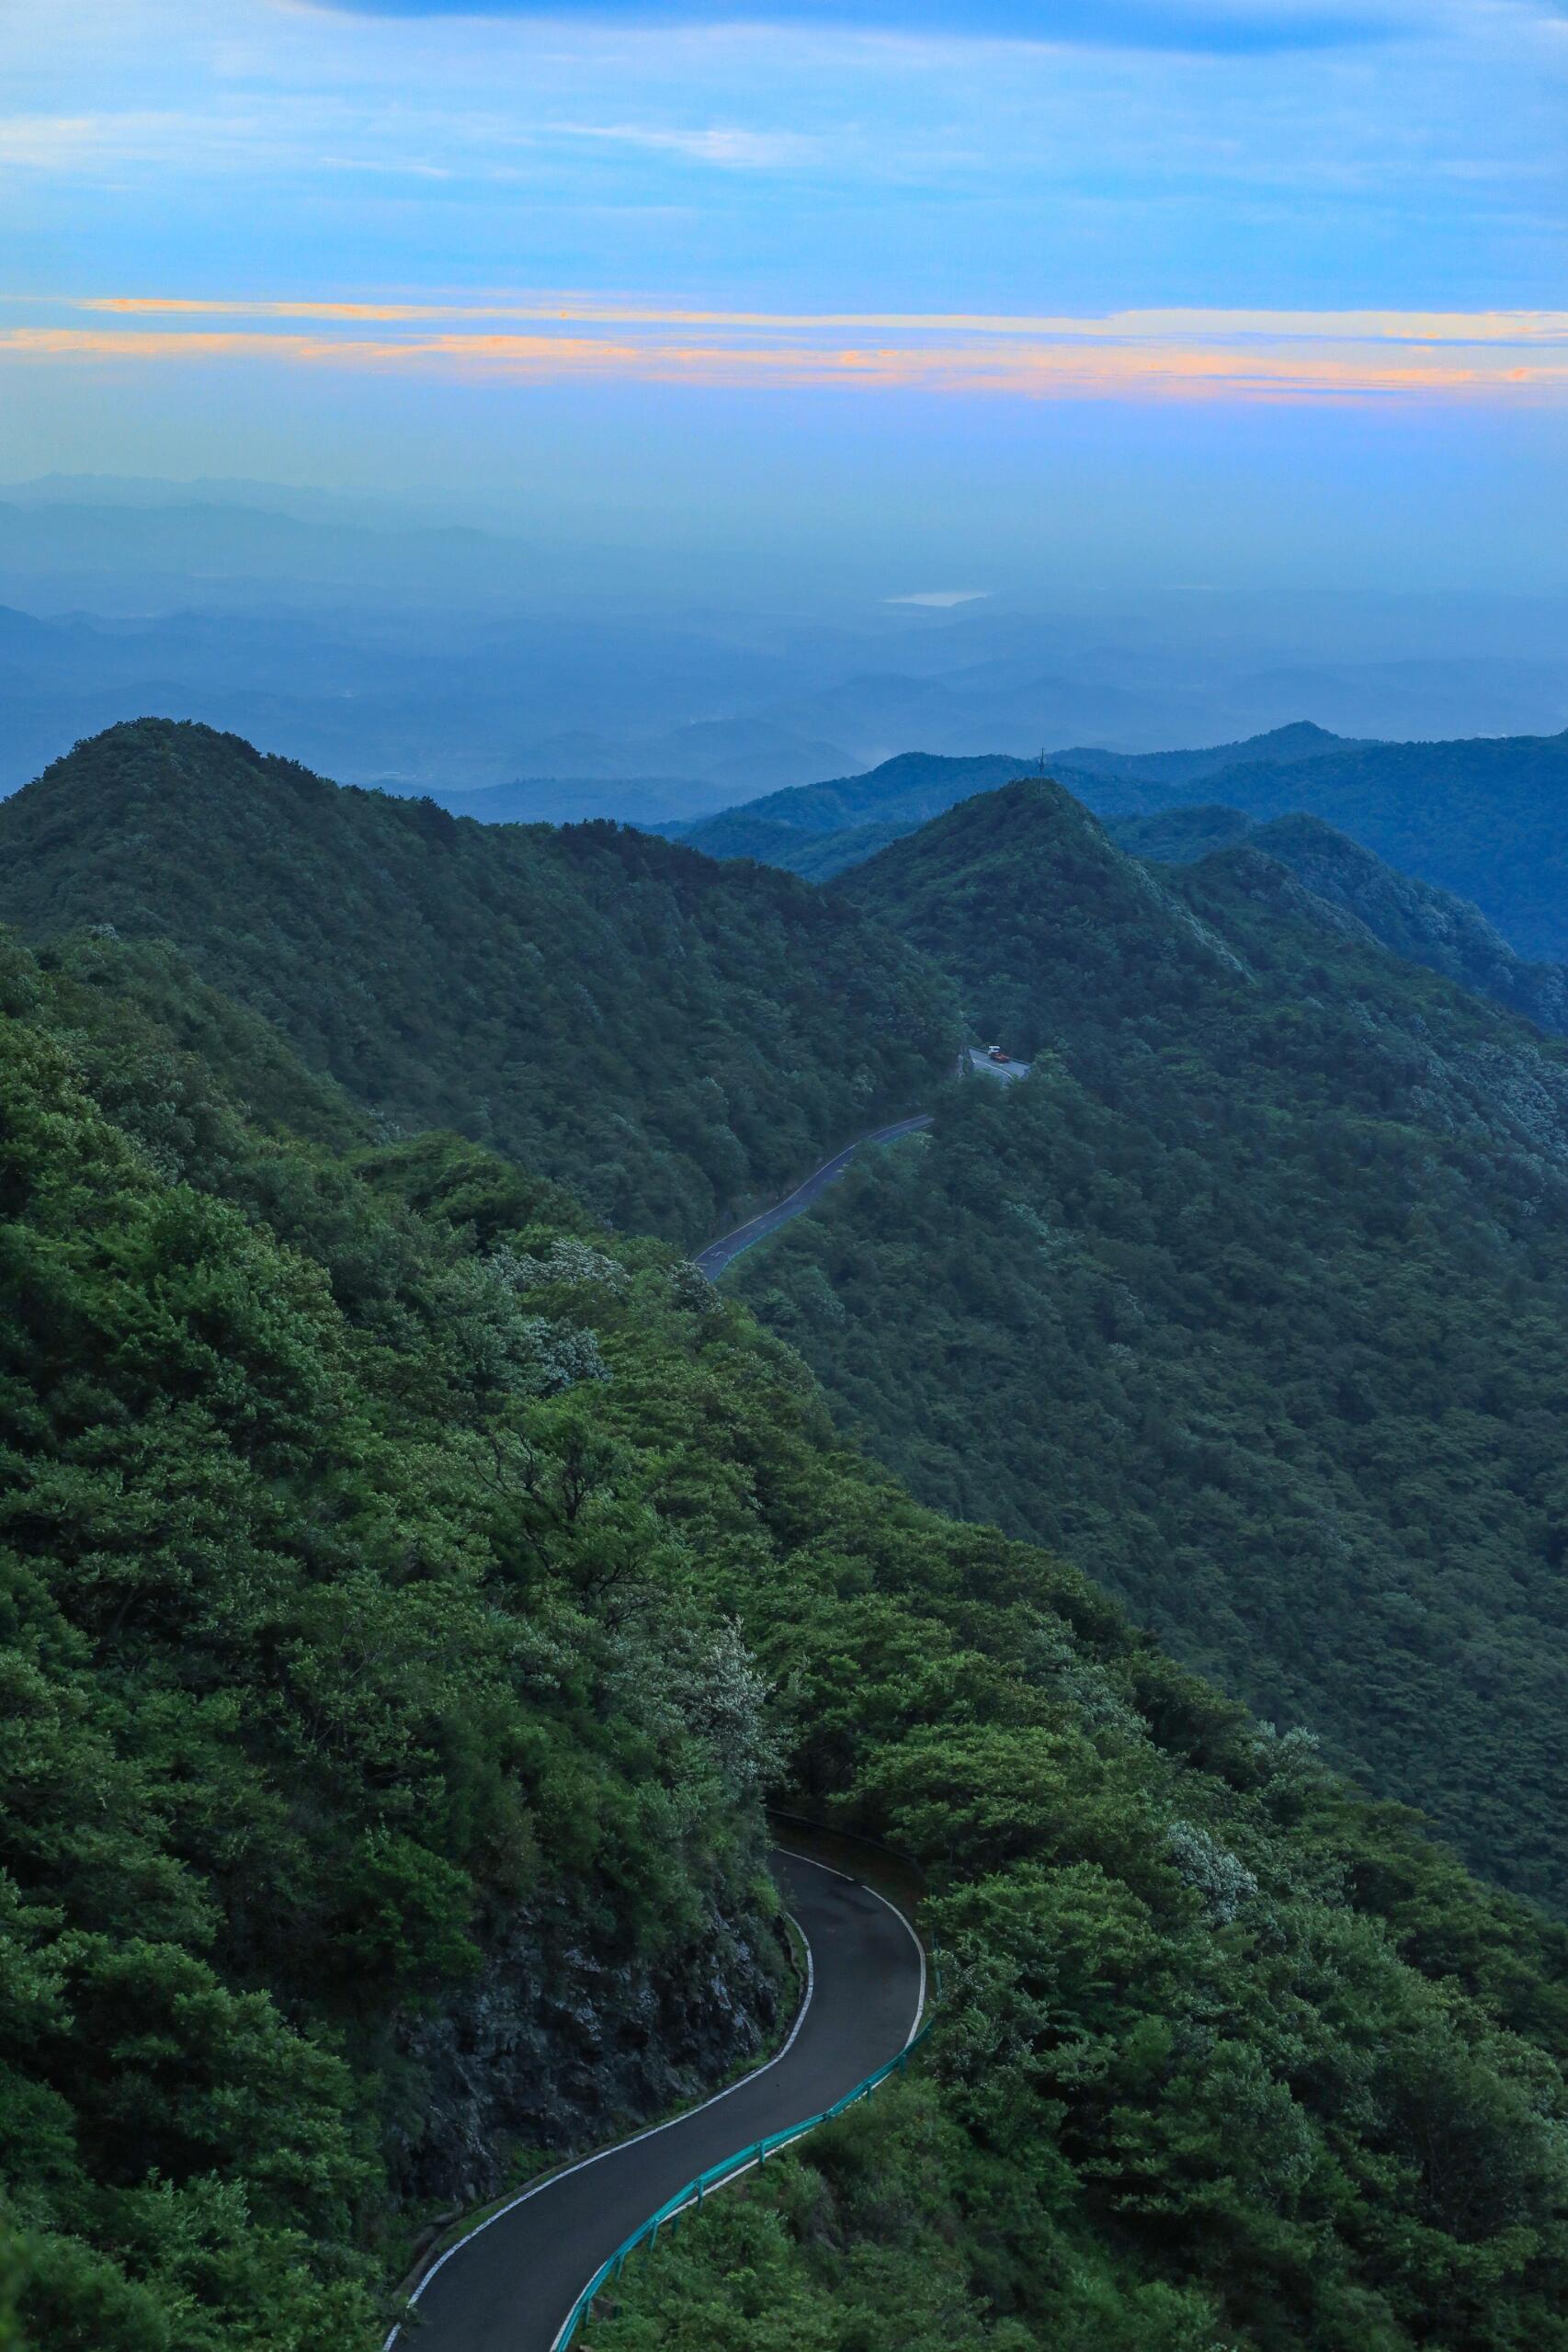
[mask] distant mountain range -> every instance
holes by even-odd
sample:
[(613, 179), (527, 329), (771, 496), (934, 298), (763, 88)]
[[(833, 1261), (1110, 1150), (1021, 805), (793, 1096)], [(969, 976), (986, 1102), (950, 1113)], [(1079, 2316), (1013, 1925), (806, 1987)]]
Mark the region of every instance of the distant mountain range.
[[(1517, 954), (1535, 960), (1568, 960), (1568, 734), (1391, 743), (1341, 739), (1309, 722), (1298, 722), (1263, 735), (1207, 749), (1134, 756), (1079, 747), (1046, 756), (1049, 773), (1106, 820), (1149, 818), (1153, 828), (1140, 838), (1146, 855), (1182, 836), (1160, 832), (1158, 821), (1187, 808), (1197, 786), (1242, 818), (1264, 820), (1298, 812), (1319, 817), (1396, 869), (1472, 904)], [(1038, 764), (1009, 756), (956, 759), (905, 754), (861, 776), (767, 796), (704, 820), (664, 828), (713, 856), (757, 858), (821, 879), (844, 870), (962, 800), (1034, 769)]]
[[(1323, 728), (1301, 721), (1240, 743), (1199, 750), (1131, 755), (1081, 748), (1028, 757), (1012, 753), (955, 757), (919, 752), (903, 754), (865, 773), (771, 793), (704, 819), (665, 824), (658, 829), (717, 857), (748, 856), (808, 870), (796, 860), (806, 858), (812, 871), (835, 870), (884, 844), (859, 837), (870, 826), (890, 840), (976, 792), (994, 790), (1027, 773), (1048, 770), (1101, 812), (1170, 806), (1186, 785), (1244, 765), (1291, 767), (1347, 746)], [(791, 837), (802, 834), (818, 837), (814, 853)]]
[(1161, 753), (1164, 770), (1128, 768), (1124, 780), (1188, 782), (1164, 745), (1243, 743), (1302, 710), (1347, 741), (1548, 733), (1568, 721), (1563, 597), (1423, 598), (1146, 591), (1111, 602), (1051, 582), (942, 612), (890, 602), (874, 558), (823, 577), (751, 557), (649, 546), (548, 547), (487, 512), (483, 519), (411, 499), (338, 498), (252, 483), (168, 483), (54, 479), (0, 490), (0, 792), (17, 787), (84, 736), (151, 713), (207, 722), (353, 781), (446, 797), (509, 787), (508, 817), (624, 813), (647, 824), (692, 819), (774, 790), (859, 773), (912, 748), (968, 759), (994, 747), (1122, 745), (1122, 754), (1058, 753), (1065, 767)]

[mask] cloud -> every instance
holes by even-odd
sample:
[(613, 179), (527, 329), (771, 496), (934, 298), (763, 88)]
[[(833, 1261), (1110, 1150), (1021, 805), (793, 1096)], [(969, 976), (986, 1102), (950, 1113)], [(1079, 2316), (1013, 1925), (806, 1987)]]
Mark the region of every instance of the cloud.
[(1387, 38), (1406, 22), (1402, 10), (1369, 0), (1338, 7), (1320, 0), (315, 0), (332, 13), (403, 17), (521, 17), (655, 28), (744, 23), (966, 39), (998, 39), (1039, 44), (1234, 55), (1336, 48)]
[(671, 153), (684, 159), (734, 169), (774, 169), (810, 162), (819, 156), (822, 142), (795, 133), (722, 128), (687, 130), (619, 124), (555, 123), (547, 127), (553, 135), (625, 145), (652, 152)]
[(710, 388), (812, 389), (1062, 400), (1265, 401), (1321, 399), (1568, 402), (1568, 312), (1393, 312), (1138, 311), (1087, 317), (706, 312), (561, 297), (529, 303), (474, 305), (300, 301), (265, 303), (104, 295), (54, 304), (56, 311), (96, 313), (93, 324), (33, 322), (0, 331), (0, 359), (62, 364), (258, 363), (526, 385), (574, 381), (621, 381)]

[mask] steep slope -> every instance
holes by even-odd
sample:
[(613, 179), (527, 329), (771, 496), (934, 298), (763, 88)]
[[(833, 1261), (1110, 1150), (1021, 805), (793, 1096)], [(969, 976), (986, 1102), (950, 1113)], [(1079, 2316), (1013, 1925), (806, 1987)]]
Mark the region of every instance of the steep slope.
[(1399, 870), (1430, 881), (1479, 907), (1518, 953), (1528, 958), (1568, 960), (1568, 733), (1548, 737), (1484, 738), (1442, 743), (1369, 744), (1290, 767), (1237, 766), (1223, 771), (1223, 798), (1232, 805), (1263, 818), (1304, 811), (1344, 831)]
[[(589, 1221), (551, 1187), (447, 1142), (363, 1157), (366, 1122), (185, 974), (185, 1040), (156, 1016), (181, 976), (162, 952), (88, 939), (40, 965), (0, 937), (0, 1979), (3, 1994), (0, 2306), (18, 2293), (28, 2345), (125, 2352), (209, 2352), (219, 2346), (369, 2346), (411, 2215), (498, 2189), (515, 2148), (537, 2148), (667, 2101), (756, 2047), (778, 2005), (778, 1949), (757, 1883), (760, 1835), (744, 1726), (719, 1695), (735, 1660), (680, 1594), (606, 1618), (591, 1596), (623, 1540), (591, 1506), (557, 1521), (562, 1400), (608, 1369), (567, 1296), (632, 1280), (577, 1237)], [(242, 1097), (256, 1086), (355, 1148), (330, 1153), (256, 1121)], [(420, 1220), (396, 1196), (445, 1176), (466, 1232)], [(477, 1244), (476, 1224), (520, 1235), (511, 1255)], [(721, 2011), (689, 1989), (718, 1974), (729, 1990)], [(547, 1219), (541, 1257), (519, 1238)]]
[(1188, 994), (1239, 971), (1235, 955), (1197, 922), (1183, 898), (1145, 866), (1120, 855), (1082, 805), (1054, 779), (1026, 779), (965, 801), (839, 880), (835, 893), (858, 905), (877, 907), (879, 918), (946, 964), (964, 992), (967, 1009), (984, 1033), (1004, 1039), (1016, 1057), (1028, 1060), (1054, 1040), (1071, 1016), (1114, 1018), (1142, 1007), (1154, 983)]
[[(1298, 1741), (1276, 1739), (1170, 1663), (1062, 1562), (922, 1511), (835, 1437), (803, 1368), (660, 1244), (608, 1237), (550, 1186), (456, 1138), (357, 1149), (354, 1111), (157, 951), (86, 938), (37, 959), (0, 941), (0, 1606), (7, 1630), (0, 1728), (0, 2332), (48, 2352), (374, 2352), (415, 2225), (723, 2073), (778, 2005), (774, 1899), (757, 1871), (764, 1785), (906, 1845), (934, 1877), (950, 1997), (930, 2077), (848, 2119), (772, 2200), (715, 2200), (739, 2242), (682, 2225), (680, 2267), (630, 2280), (614, 2343), (747, 2342), (760, 2301), (778, 2344), (1254, 2347), (1268, 2352), (1562, 2352), (1568, 2279), (1563, 2168), (1568, 1951), (1562, 1930), (1469, 1880), (1404, 1819), (1356, 1804)], [(275, 1112), (258, 1125), (243, 1103), (258, 1056)], [(290, 1107), (344, 1145), (299, 1144), (279, 1122)], [(674, 2304), (642, 2321), (631, 2299), (653, 2287)], [(184, 1043), (156, 1007), (186, 1002)]]
[(1561, 1735), (1568, 1683), (1562, 1456), (1568, 1442), (1568, 1054), (1553, 1040), (1382, 949), (1251, 845), (1159, 875), (1120, 855), (1065, 793), (1028, 783), (960, 807), (835, 885), (954, 971), (976, 1023), (1036, 1064), (1028, 1083), (945, 1103), (923, 1153), (852, 1171), (815, 1213), (741, 1264), (738, 1287), (809, 1358), (846, 1414), (926, 1499), (1062, 1546), (1178, 1649), (1274, 1719), (1313, 1727), (1380, 1791), (1423, 1804), (1483, 1869), (1567, 1905), (1568, 1767)]
[[(1258, 819), (1305, 812), (1333, 825), (1396, 869), (1472, 903), (1524, 959), (1568, 961), (1568, 735), (1422, 743), (1362, 742), (1335, 737), (1304, 721), (1249, 741), (1196, 751), (1128, 756), (1078, 747), (1051, 756), (1050, 771), (1097, 815), (1119, 820), (1182, 811), (1196, 782), (1210, 786), (1212, 800)], [(744, 853), (808, 871), (837, 870), (869, 851), (847, 841), (813, 869), (777, 835), (744, 833), (758, 822), (825, 835), (872, 824), (910, 832), (968, 795), (1003, 785), (1035, 763), (1000, 758), (948, 759), (910, 753), (860, 777), (770, 796), (683, 830), (683, 836), (722, 857)]]
[(1296, 814), (1260, 824), (1233, 810), (1198, 808), (1163, 815), (1108, 819), (1105, 830), (1121, 849), (1158, 863), (1189, 864), (1242, 839), (1288, 868), (1318, 900), (1358, 920), (1373, 938), (1397, 955), (1431, 969), (1556, 1032), (1568, 1031), (1568, 969), (1557, 964), (1532, 963), (1517, 956), (1479, 910), (1447, 892), (1399, 873), (1348, 837), (1317, 818)]
[(868, 1125), (917, 1105), (956, 1045), (945, 988), (926, 966), (853, 913), (780, 874), (716, 866), (687, 850), (603, 824), (563, 829), (478, 826), (434, 807), (333, 785), (206, 729), (148, 720), (95, 738), (0, 808), (0, 914), (39, 937), (85, 923), (177, 942), (208, 978), (276, 1023), (305, 1057), (398, 1127), (453, 1124), (573, 1184), (614, 1221), (697, 1241)]

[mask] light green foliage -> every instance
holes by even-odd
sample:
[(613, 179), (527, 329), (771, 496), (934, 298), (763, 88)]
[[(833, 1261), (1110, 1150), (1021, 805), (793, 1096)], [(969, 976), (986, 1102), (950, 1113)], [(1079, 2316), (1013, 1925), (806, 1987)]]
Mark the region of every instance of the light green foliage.
[[(569, 1317), (585, 1293), (619, 1300), (631, 1278), (566, 1233), (491, 1248), (378, 1195), (347, 1165), (250, 1125), (229, 1087), (136, 1004), (146, 959), (99, 941), (50, 971), (4, 947), (0, 1033), (0, 1995), (6, 2011), (3, 2179), (17, 2233), (12, 2292), (29, 2340), (47, 2347), (369, 2345), (374, 2335), (396, 2203), (440, 2157), (424, 2153), (418, 2023), (477, 1980), (522, 1903), (677, 1981), (713, 1909), (744, 1921), (757, 1870), (756, 1780), (771, 1765), (757, 1678), (732, 1630), (690, 1609), (647, 1509), (600, 1513), (562, 1490), (578, 1461), (560, 1406), (608, 1374), (597, 1338)], [(275, 1083), (343, 1134), (355, 1119), (274, 1052)], [(611, 1607), (631, 1574), (662, 1606)], [(462, 1147), (436, 1153), (449, 1190), (461, 1193)], [(501, 1172), (495, 1188), (516, 1211), (529, 1187)], [(219, 1065), (243, 1022), (205, 1038)]]

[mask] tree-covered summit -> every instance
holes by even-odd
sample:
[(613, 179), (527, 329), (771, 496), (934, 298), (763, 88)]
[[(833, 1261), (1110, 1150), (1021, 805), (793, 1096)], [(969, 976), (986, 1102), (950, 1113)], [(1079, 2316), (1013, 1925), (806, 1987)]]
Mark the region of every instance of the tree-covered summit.
[(206, 977), (277, 1025), (310, 1062), (400, 1129), (450, 1124), (570, 1183), (616, 1223), (696, 1242), (878, 1119), (917, 1107), (957, 1048), (949, 992), (924, 960), (845, 906), (772, 869), (722, 868), (687, 849), (611, 824), (484, 827), (423, 802), (340, 787), (205, 727), (146, 719), (94, 737), (0, 807), (0, 915), (38, 937), (85, 924), (176, 941)]
[(960, 806), (835, 886), (947, 966), (981, 1032), (1035, 1062), (1029, 1081), (1003, 1090), (980, 1080), (945, 1099), (922, 1149), (856, 1168), (810, 1217), (740, 1264), (742, 1292), (808, 1357), (847, 1417), (927, 1501), (1048, 1540), (1078, 1560), (1180, 1653), (1281, 1723), (1309, 1725), (1376, 1790), (1421, 1803), (1486, 1871), (1563, 1906), (1568, 1772), (1561, 1732), (1568, 1689), (1562, 1463), (1568, 1440), (1568, 1048), (1393, 952), (1248, 839), (1187, 868), (1152, 869), (1120, 854), (1067, 794), (1033, 781)]

